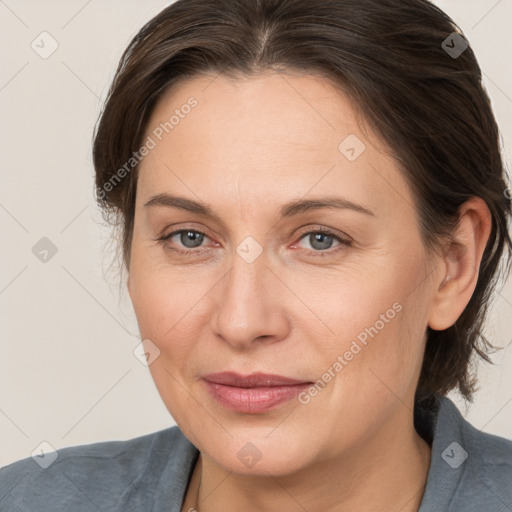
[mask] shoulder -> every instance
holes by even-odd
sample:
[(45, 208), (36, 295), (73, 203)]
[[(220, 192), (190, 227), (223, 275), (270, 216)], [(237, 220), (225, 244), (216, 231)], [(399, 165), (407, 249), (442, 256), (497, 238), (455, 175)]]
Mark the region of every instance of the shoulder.
[[(464, 510), (468, 512), (486, 510), (490, 512), (512, 510), (512, 440), (478, 430), (464, 418), (453, 402), (443, 396), (436, 424), (430, 467), (425, 495), (428, 505), (442, 506), (444, 510)], [(424, 507), (420, 511), (435, 510), (435, 508)]]
[(461, 483), (461, 490), (459, 494), (464, 494), (466, 500), (480, 498), (483, 507), (485, 503), (481, 496), (486, 496), (487, 503), (496, 501), (496, 506), (500, 506), (499, 510), (512, 510), (512, 440), (480, 431), (475, 428), (468, 422), (464, 420), (461, 440), (466, 444), (467, 462)]
[(24, 511), (91, 510), (117, 510), (124, 496), (148, 493), (157, 486), (163, 473), (179, 469), (191, 461), (196, 450), (176, 425), (167, 429), (123, 441), (109, 441), (63, 448), (51, 453), (43, 455), (40, 459), (29, 457), (0, 468), (0, 510), (8, 512)]

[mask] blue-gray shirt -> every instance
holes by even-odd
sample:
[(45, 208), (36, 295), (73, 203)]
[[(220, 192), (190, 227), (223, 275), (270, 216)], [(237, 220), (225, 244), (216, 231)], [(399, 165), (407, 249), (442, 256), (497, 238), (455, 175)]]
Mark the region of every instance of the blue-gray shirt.
[[(138, 512), (180, 512), (187, 487), (199, 453), (176, 425), (167, 429), (124, 441), (112, 441), (62, 448), (56, 452), (58, 456), (45, 470), (31, 457), (13, 463), (0, 469), (0, 512), (97, 512), (101, 511)], [(419, 512), (512, 512), (512, 440), (480, 432), (464, 419), (452, 401), (445, 397), (439, 397), (439, 410), (414, 412), (415, 429), (432, 445), (431, 460), (426, 487)]]

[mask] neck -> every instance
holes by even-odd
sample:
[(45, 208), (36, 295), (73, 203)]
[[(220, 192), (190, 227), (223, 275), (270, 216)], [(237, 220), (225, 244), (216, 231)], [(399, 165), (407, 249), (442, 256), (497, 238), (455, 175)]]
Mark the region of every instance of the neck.
[(415, 432), (411, 416), (406, 429), (397, 429), (396, 422), (383, 428), (371, 439), (361, 443), (362, 447), (332, 458), (323, 459), (295, 473), (282, 477), (241, 475), (226, 471), (201, 453), (197, 461), (182, 509), (183, 512), (217, 512), (229, 510), (248, 510), (294, 512), (299, 508), (306, 510), (321, 510), (325, 512), (346, 512), (356, 510), (364, 510), (370, 512), (417, 512), (422, 500), (430, 463), (431, 447)]

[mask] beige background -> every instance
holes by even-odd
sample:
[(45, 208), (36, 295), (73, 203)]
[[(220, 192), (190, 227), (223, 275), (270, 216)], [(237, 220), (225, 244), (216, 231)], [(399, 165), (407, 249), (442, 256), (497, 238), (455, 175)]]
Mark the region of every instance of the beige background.
[[(0, 466), (29, 455), (44, 440), (55, 448), (115, 439), (126, 439), (168, 427), (174, 423), (160, 399), (148, 370), (132, 353), (139, 341), (136, 321), (126, 293), (119, 294), (115, 274), (108, 273), (110, 234), (94, 204), (91, 144), (93, 126), (123, 48), (142, 25), (168, 3), (155, 0), (74, 0), (70, 1), (0, 0), (0, 102), (1, 158), (0, 221), (1, 237), (0, 298), (1, 324), (0, 391)], [(512, 142), (512, 35), (510, 27), (512, 0), (440, 0), (435, 2), (460, 24), (478, 56), (503, 136), (505, 157), (510, 166)], [(480, 365), (481, 387), (467, 416), (477, 428), (512, 439), (512, 279), (496, 300), (487, 334), (499, 346), (506, 347), (494, 356), (495, 366)], [(59, 43), (56, 52), (43, 60), (30, 45), (45, 30)], [(44, 264), (31, 251), (42, 237), (50, 238), (58, 252)], [(453, 397), (465, 413), (461, 401)]]

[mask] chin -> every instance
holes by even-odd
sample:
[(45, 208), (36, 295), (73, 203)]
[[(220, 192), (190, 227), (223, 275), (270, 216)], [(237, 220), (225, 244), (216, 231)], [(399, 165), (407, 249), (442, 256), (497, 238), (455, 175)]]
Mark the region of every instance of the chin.
[[(236, 432), (231, 431), (232, 437), (225, 433), (219, 437), (202, 438), (196, 445), (200, 450), (204, 454), (226, 470), (237, 474), (257, 476), (265, 476), (272, 475), (278, 477), (292, 474), (298, 471), (307, 464), (308, 454), (313, 448), (309, 440), (311, 436), (306, 436), (302, 439), (296, 439), (283, 429), (280, 435), (275, 432), (269, 435), (274, 427), (255, 430), (241, 428)], [(310, 454), (312, 459), (314, 454)]]

